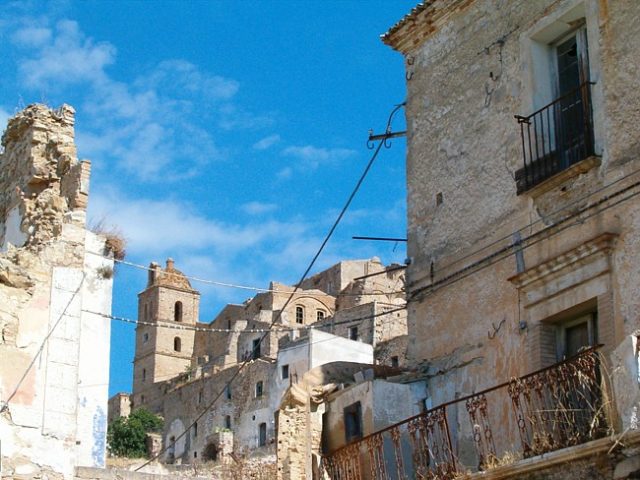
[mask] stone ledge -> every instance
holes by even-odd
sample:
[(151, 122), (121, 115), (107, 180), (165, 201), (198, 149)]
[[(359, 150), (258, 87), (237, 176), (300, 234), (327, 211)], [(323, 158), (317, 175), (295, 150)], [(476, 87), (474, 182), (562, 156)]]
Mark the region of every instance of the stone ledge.
[(519, 195), (528, 195), (535, 199), (539, 197), (553, 189), (562, 185), (569, 180), (587, 172), (596, 167), (600, 166), (601, 162), (601, 158), (597, 156), (590, 156), (574, 164), (532, 187), (519, 193)]
[(640, 445), (640, 431), (633, 431), (600, 439), (522, 460), (516, 462), (512, 464), (498, 467), (486, 471), (469, 474), (463, 478), (467, 480), (479, 480), (484, 479), (497, 480), (509, 478), (517, 478), (521, 475), (538, 471), (580, 460), (597, 455), (607, 454), (616, 447), (625, 448)]

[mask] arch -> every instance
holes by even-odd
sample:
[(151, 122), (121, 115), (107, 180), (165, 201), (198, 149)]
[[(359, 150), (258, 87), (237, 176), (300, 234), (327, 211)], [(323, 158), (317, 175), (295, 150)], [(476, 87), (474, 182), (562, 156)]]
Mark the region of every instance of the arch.
[(174, 305), (174, 321), (178, 322), (182, 322), (183, 318), (183, 305), (181, 301), (176, 301)]
[(215, 444), (211, 443), (208, 443), (203, 452), (202, 457), (204, 461), (216, 461), (218, 458), (219, 449), (218, 448)]
[(175, 337), (174, 340), (174, 351), (179, 352), (181, 351), (181, 341), (180, 337)]

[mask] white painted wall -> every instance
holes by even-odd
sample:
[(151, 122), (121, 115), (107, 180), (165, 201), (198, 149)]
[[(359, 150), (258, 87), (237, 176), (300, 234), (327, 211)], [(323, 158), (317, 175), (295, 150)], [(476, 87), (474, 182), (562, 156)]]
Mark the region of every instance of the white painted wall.
[(348, 339), (317, 330), (309, 330), (310, 349), (309, 352), (309, 369), (329, 363), (340, 361), (370, 364), (374, 364), (373, 346), (368, 344)]
[(85, 278), (82, 289), (82, 303), (78, 381), (77, 452), (77, 466), (105, 467), (106, 452), (110, 340), (110, 319), (97, 314), (109, 315), (111, 311), (113, 278), (105, 278), (101, 271), (113, 271), (114, 264), (113, 260), (103, 257), (105, 239), (87, 230), (85, 237), (85, 255), (84, 264)]

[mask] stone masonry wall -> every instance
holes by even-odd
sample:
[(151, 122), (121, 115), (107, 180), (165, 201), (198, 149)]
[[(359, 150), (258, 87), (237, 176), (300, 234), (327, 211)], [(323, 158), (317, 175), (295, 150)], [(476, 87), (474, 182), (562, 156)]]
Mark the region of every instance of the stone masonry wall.
[(0, 157), (0, 356), (0, 430), (3, 475), (18, 479), (37, 478), (72, 478), (74, 465), (103, 466), (105, 454), (109, 336), (110, 321), (99, 314), (110, 314), (113, 263), (104, 238), (85, 230), (85, 212), (88, 192), (89, 162), (77, 160), (74, 142), (74, 109), (66, 105), (55, 111), (41, 105), (31, 105), (11, 119), (3, 136)]

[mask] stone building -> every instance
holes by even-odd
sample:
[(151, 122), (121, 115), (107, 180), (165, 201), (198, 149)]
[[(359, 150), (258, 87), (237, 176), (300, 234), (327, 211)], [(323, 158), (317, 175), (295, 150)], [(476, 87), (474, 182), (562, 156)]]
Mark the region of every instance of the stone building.
[[(640, 3), (629, 0), (434, 0), (419, 4), (384, 35), (382, 40), (405, 57), (407, 85), (406, 112), (407, 127), (408, 255), (411, 261), (407, 269), (408, 361), (415, 371), (403, 381), (425, 383), (423, 413), (413, 418), (409, 408), (404, 421), (360, 432), (363, 439), (342, 438), (326, 451), (325, 463), (331, 478), (396, 478), (400, 475), (424, 478), (548, 478), (634, 479), (640, 474), (638, 413), (638, 365), (640, 250), (640, 157), (640, 103), (638, 51), (640, 47)], [(350, 421), (350, 411), (343, 410), (343, 422)]]
[[(398, 338), (406, 339), (406, 311), (404, 305), (404, 268), (395, 264), (385, 268), (377, 258), (367, 260), (344, 261), (305, 280), (299, 289), (272, 281), (268, 289), (239, 305), (226, 305), (211, 323), (199, 322), (199, 294), (170, 258), (164, 268), (151, 263), (146, 288), (139, 295), (139, 323), (136, 330), (132, 408), (143, 406), (163, 416), (165, 421), (163, 460), (168, 463), (189, 463), (213, 460), (228, 461), (231, 455), (274, 455), (276, 448), (276, 416), (284, 394), (290, 386), (301, 382), (306, 372), (330, 363), (347, 362), (370, 366), (374, 363), (374, 347), (385, 346), (379, 361), (400, 363), (405, 358), (406, 342), (393, 342)], [(121, 393), (109, 401), (114, 409), (121, 409), (128, 402)]]
[(105, 460), (110, 323), (113, 262), (114, 240), (87, 230), (85, 222), (91, 163), (78, 160), (74, 140), (74, 109), (67, 105), (55, 110), (42, 105), (31, 105), (11, 118), (3, 135), (0, 156), (0, 455), (2, 477), (20, 479), (43, 478), (54, 479), (73, 478), (75, 466), (103, 467)]

